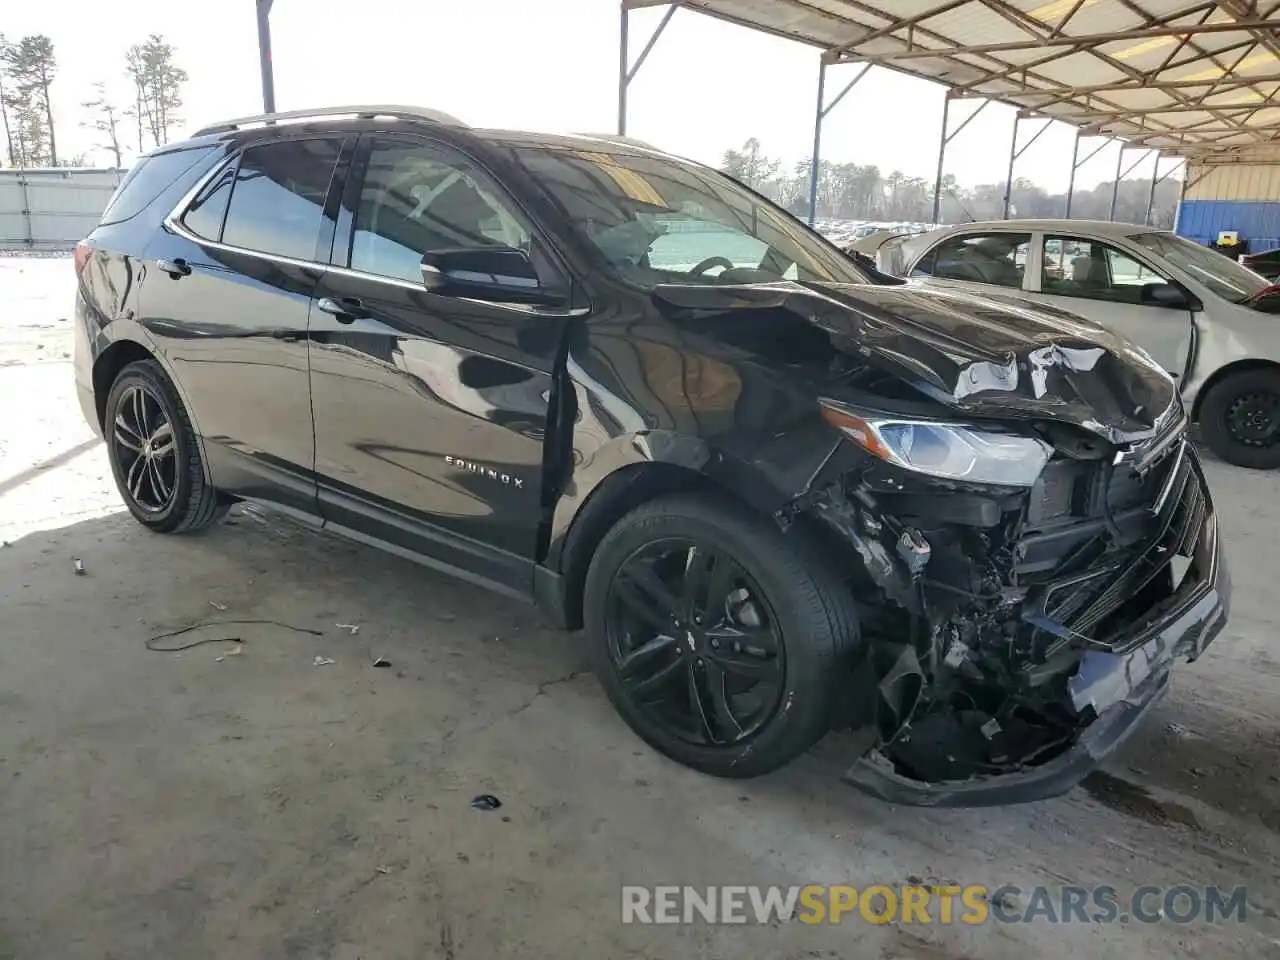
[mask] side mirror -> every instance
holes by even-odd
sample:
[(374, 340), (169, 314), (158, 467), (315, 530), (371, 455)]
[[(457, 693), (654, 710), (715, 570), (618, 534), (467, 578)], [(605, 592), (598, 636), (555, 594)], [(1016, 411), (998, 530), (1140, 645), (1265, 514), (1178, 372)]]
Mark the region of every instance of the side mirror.
[(556, 302), (558, 298), (543, 287), (528, 254), (519, 248), (493, 247), (437, 249), (423, 255), (421, 267), (424, 285), (430, 290), (445, 295), (533, 304)]
[(1191, 303), (1186, 293), (1179, 287), (1173, 284), (1161, 282), (1146, 283), (1142, 288), (1141, 302), (1169, 308), (1182, 309), (1191, 309)]

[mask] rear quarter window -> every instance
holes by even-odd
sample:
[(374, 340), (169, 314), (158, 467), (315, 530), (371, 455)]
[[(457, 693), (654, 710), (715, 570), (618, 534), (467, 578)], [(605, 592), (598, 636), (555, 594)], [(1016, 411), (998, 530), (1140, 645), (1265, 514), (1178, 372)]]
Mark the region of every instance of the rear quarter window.
[(184, 175), (202, 160), (209, 157), (218, 148), (206, 147), (174, 151), (140, 158), (124, 179), (108, 204), (100, 221), (101, 225), (115, 224), (131, 219), (144, 210), (176, 180)]

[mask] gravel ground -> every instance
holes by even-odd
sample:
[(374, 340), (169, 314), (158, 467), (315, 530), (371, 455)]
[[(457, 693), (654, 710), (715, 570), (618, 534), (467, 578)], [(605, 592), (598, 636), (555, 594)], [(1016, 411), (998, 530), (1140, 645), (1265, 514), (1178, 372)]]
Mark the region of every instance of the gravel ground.
[[(243, 507), (205, 536), (169, 539), (144, 532), (121, 510), (102, 449), (82, 421), (71, 384), (69, 259), (0, 258), (0, 540), (0, 945), (0, 957), (365, 958), (622, 957), (915, 958), (1280, 957), (1280, 660), (1270, 599), (1280, 477), (1209, 464), (1236, 587), (1232, 622), (1201, 661), (1178, 671), (1174, 691), (1106, 772), (1060, 800), (988, 811), (932, 811), (893, 807), (856, 794), (836, 782), (850, 745), (834, 735), (787, 771), (749, 782), (718, 782), (674, 765), (645, 748), (616, 717), (585, 668), (580, 638), (547, 628), (532, 611), (400, 560)], [(1247, 885), (1250, 905), (1245, 923), (898, 925), (622, 925), (622, 884), (907, 883), (1112, 885), (1124, 893), (1141, 884)], [(174, 654), (145, 650), (147, 637), (211, 618), (267, 618), (290, 626), (240, 625), (196, 635), (240, 637)], [(502, 799), (501, 809), (479, 812), (469, 802), (483, 792)]]

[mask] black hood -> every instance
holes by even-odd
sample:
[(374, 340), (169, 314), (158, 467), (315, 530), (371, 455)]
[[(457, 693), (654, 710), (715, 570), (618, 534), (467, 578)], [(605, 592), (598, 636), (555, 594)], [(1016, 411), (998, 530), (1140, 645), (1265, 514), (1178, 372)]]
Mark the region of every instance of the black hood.
[(913, 283), (888, 286), (780, 282), (756, 284), (659, 285), (652, 293), (658, 301), (701, 315), (761, 310), (784, 310), (828, 332), (834, 348), (898, 376), (921, 393), (950, 408), (975, 417), (1010, 417), (1053, 420), (1073, 424), (1119, 445), (1147, 439), (1156, 433), (1156, 422), (1175, 399), (1175, 383), (1147, 354), (1130, 342), (1073, 314), (1018, 298), (929, 288)]

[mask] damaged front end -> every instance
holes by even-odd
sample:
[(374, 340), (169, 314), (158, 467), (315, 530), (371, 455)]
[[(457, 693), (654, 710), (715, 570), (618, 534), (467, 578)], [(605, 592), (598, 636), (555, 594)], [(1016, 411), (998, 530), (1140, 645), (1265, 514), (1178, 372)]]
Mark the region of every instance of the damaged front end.
[(845, 779), (886, 801), (925, 805), (979, 805), (1015, 802), (1056, 795), (1069, 789), (1116, 746), (1164, 691), (1174, 658), (1195, 659), (1225, 623), (1229, 591), (1209, 492), (1194, 451), (1185, 437), (1186, 417), (1176, 400), (1142, 442), (1114, 445), (1069, 425), (1046, 423), (1034, 428), (1050, 452), (1034, 483), (1023, 488), (949, 480), (896, 469), (876, 456), (788, 506), (786, 519), (814, 524), (856, 558), (858, 596), (864, 599), (863, 652), (855, 665), (845, 721), (870, 748)]

